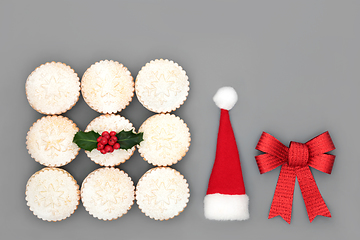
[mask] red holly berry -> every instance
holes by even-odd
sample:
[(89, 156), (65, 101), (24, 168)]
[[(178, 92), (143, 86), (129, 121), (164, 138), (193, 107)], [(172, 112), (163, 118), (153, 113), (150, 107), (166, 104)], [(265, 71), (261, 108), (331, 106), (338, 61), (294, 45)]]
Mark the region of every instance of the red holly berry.
[(113, 150), (113, 149), (110, 145), (106, 145), (104, 148), (105, 151), (108, 152), (112, 152)]
[(97, 142), (100, 142), (102, 138), (102, 136), (100, 136), (97, 138)]
[(108, 131), (105, 131), (102, 133), (102, 137), (108, 139), (110, 138), (110, 135)]
[(120, 149), (120, 144), (116, 142), (113, 146), (114, 149)]
[(112, 146), (113, 145), (117, 142), (117, 137), (113, 136), (108, 140), (108, 144)]
[(106, 151), (105, 149), (101, 149), (100, 151), (103, 155), (104, 153), (105, 155)]
[(99, 142), (97, 145), (97, 150), (100, 150), (104, 148), (104, 145)]
[(111, 137), (116, 135), (116, 132), (115, 131), (111, 131), (110, 134)]
[(110, 133), (107, 131), (103, 131), (102, 134), (102, 136), (107, 135)]
[(109, 145), (113, 146), (116, 142), (111, 138), (110, 138), (108, 142)]
[(109, 142), (108, 141), (104, 136), (100, 141), (101, 144), (105, 145)]

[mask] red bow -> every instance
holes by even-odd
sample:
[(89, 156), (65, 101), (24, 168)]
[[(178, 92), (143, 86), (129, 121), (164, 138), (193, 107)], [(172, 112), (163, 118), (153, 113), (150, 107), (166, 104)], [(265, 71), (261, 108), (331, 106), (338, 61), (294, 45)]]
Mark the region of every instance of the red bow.
[(300, 188), (305, 204), (310, 222), (318, 215), (328, 217), (332, 217), (321, 195), (311, 172), (309, 166), (325, 173), (331, 174), (335, 156), (325, 153), (336, 149), (328, 132), (322, 134), (305, 143), (291, 142), (289, 148), (284, 145), (270, 134), (263, 132), (255, 149), (266, 153), (255, 157), (261, 175), (262, 174), (272, 170), (281, 165), (282, 165), (269, 214), (269, 219), (279, 215), (290, 224), (294, 189), (296, 176), (298, 180)]

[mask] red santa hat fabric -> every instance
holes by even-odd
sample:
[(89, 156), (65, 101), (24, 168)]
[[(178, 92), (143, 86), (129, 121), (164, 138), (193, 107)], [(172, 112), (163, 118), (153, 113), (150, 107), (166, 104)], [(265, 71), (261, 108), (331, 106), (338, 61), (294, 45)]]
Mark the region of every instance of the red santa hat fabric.
[(237, 101), (237, 92), (231, 87), (223, 87), (218, 90), (213, 99), (216, 104), (221, 110), (215, 160), (209, 181), (207, 193), (204, 199), (204, 209), (205, 217), (210, 220), (245, 220), (249, 218), (249, 212), (248, 207), (249, 203), (249, 199), (245, 192), (245, 188), (242, 173), (239, 154), (234, 134), (230, 120), (229, 111), (235, 104)]

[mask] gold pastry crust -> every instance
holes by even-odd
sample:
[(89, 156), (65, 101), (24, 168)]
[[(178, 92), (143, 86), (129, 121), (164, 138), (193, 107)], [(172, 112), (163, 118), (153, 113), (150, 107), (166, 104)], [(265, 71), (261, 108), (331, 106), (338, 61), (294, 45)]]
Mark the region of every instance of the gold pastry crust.
[(56, 167), (63, 166), (71, 162), (78, 154), (80, 149), (73, 141), (74, 136), (79, 130), (75, 123), (67, 117), (59, 116), (45, 116), (35, 122), (30, 128), (27, 134), (26, 141), (26, 146), (29, 153), (33, 159), (43, 165), (50, 167)]
[(72, 215), (78, 207), (80, 200), (80, 193), (79, 186), (73, 176), (63, 169), (46, 167), (33, 174), (29, 179), (26, 185), (25, 195), (26, 195), (25, 199), (30, 210), (36, 216), (44, 221), (55, 222), (63, 220)]
[[(104, 131), (108, 131), (108, 132), (112, 131), (119, 132), (123, 130), (127, 131), (131, 130), (135, 131), (135, 129), (130, 121), (119, 115), (111, 114), (105, 114), (107, 115), (102, 115), (92, 120), (88, 125), (84, 131), (87, 132), (92, 130), (100, 134)], [(116, 166), (124, 162), (130, 158), (133, 154), (135, 150), (135, 145), (133, 148), (126, 150), (122, 149), (114, 150), (114, 152), (110, 153), (103, 154), (99, 151), (96, 148), (91, 151), (84, 151), (90, 159), (96, 163), (102, 166)]]
[(169, 167), (157, 167), (149, 170), (141, 177), (136, 186), (136, 200), (140, 210), (147, 216), (153, 219), (162, 221), (171, 219), (180, 214), (186, 208), (190, 195), (187, 181), (179, 172)]
[(124, 65), (116, 61), (110, 60), (102, 60), (91, 65), (85, 72), (81, 80), (81, 89), (82, 95), (86, 103), (94, 110), (101, 113), (115, 113), (124, 109), (131, 101), (134, 94), (134, 82), (130, 72)]
[(75, 105), (79, 98), (80, 94), (80, 80), (76, 72), (69, 66), (64, 63), (52, 61), (54, 62), (48, 62), (37, 67), (27, 78), (25, 86), (26, 96), (31, 107), (42, 114), (61, 114), (71, 109)]
[(157, 59), (151, 61), (141, 68), (137, 76), (135, 82), (135, 89), (137, 98), (142, 105), (149, 110), (158, 113), (164, 113), (174, 111), (182, 105), (187, 98), (189, 89), (189, 81), (185, 71), (176, 63), (167, 59)]
[(143, 123), (139, 129), (139, 132), (143, 132), (143, 136), (144, 140), (139, 144), (138, 149), (139, 153), (144, 159), (146, 161), (156, 166), (169, 166), (178, 162), (185, 156), (189, 148), (191, 139), (189, 129), (184, 121), (177, 116), (170, 114), (157, 114), (150, 117)]
[(134, 202), (135, 196), (135, 189), (134, 184), (128, 174), (123, 171), (113, 167), (106, 167), (97, 169), (89, 174), (84, 180), (81, 187), (81, 199), (86, 210), (95, 218), (106, 221), (116, 220), (126, 214), (131, 208)]

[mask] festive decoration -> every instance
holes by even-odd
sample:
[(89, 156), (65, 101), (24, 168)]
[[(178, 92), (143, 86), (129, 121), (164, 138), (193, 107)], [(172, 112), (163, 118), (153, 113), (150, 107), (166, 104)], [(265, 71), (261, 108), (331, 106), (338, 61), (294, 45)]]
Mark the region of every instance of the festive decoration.
[(245, 220), (249, 218), (249, 211), (248, 209), (249, 199), (245, 192), (245, 188), (242, 173), (239, 154), (233, 130), (231, 124), (229, 114), (229, 110), (234, 106), (237, 101), (237, 95), (235, 90), (231, 87), (223, 87), (218, 90), (213, 99), (216, 104), (221, 110), (220, 120), (215, 160), (209, 181), (207, 193), (204, 199), (204, 211), (206, 219), (215, 220)]
[(110, 152), (110, 153), (117, 149), (120, 149), (120, 144), (117, 142), (118, 140), (117, 136), (116, 138), (116, 133), (115, 131), (111, 131), (110, 133), (106, 131), (104, 131), (101, 136), (100, 135), (97, 139), (97, 150), (98, 150), (103, 154)]
[[(93, 131), (86, 132), (80, 131), (75, 134), (73, 141), (75, 143), (81, 148), (88, 151), (92, 151), (94, 149), (98, 149), (99, 151), (104, 150), (106, 151), (102, 152), (103, 153), (111, 152), (115, 149), (123, 149), (125, 150), (130, 149), (134, 146), (139, 144), (143, 139), (143, 132), (135, 133), (131, 130), (127, 131), (122, 130), (121, 132), (115, 134), (111, 132), (111, 134), (106, 131), (103, 132), (102, 135), (92, 130)], [(113, 142), (115, 138), (116, 138), (116, 142)], [(118, 148), (117, 142), (120, 146)], [(100, 143), (102, 146), (98, 147)], [(107, 150), (104, 149), (107, 148)]]
[(332, 217), (318, 189), (315, 181), (309, 167), (310, 166), (320, 171), (331, 174), (335, 156), (326, 153), (335, 149), (335, 147), (328, 132), (322, 134), (305, 143), (291, 142), (289, 148), (284, 145), (270, 134), (263, 132), (255, 149), (266, 153), (255, 157), (260, 173), (262, 174), (272, 170), (282, 165), (269, 214), (269, 219), (279, 215), (290, 224), (294, 189), (296, 177), (297, 177), (307, 211), (310, 222), (318, 215), (328, 217)]

